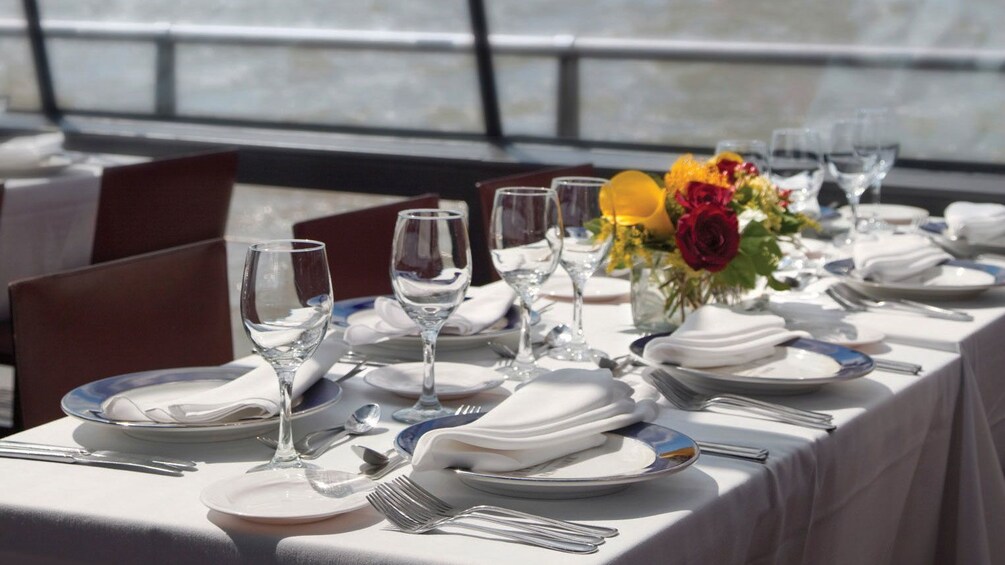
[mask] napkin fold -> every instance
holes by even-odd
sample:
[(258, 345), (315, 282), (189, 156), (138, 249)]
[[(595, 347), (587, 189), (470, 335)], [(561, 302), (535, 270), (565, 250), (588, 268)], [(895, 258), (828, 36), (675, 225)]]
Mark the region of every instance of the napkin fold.
[(609, 370), (561, 369), (543, 375), (527, 383), (491, 411), (474, 422), (461, 426), (430, 431), (420, 438), (413, 453), (412, 464), (418, 471), (454, 467), (483, 472), (511, 471), (528, 467), (601, 445), (606, 441), (604, 432), (655, 418), (659, 411), (653, 395), (646, 391), (638, 391), (627, 383), (613, 379)]
[(944, 210), (944, 217), (947, 225), (956, 236), (965, 238), (969, 243), (983, 244), (1005, 244), (1005, 205), (993, 203), (977, 203), (961, 201), (952, 203)]
[(0, 144), (0, 169), (18, 169), (36, 166), (44, 159), (62, 151), (64, 136), (61, 132), (17, 137)]
[(726, 307), (717, 305), (705, 305), (688, 315), (684, 323), (669, 336), (651, 339), (646, 345), (643, 354), (648, 359), (693, 368), (702, 368), (741, 364), (772, 356), (775, 346), (798, 337), (809, 337), (808, 333), (801, 331), (790, 331), (785, 328), (785, 322), (782, 317), (767, 313), (749, 314), (735, 312)]
[[(278, 413), (280, 409), (278, 382), (274, 369), (264, 361), (260, 360), (261, 365), (238, 378), (212, 389), (179, 397), (171, 395), (170, 388), (166, 386), (163, 394), (144, 397), (142, 401), (130, 398), (129, 393), (116, 394), (102, 403), (102, 414), (111, 419), (129, 421), (149, 421), (165, 423), (220, 423), (252, 418), (266, 418)], [(319, 346), (312, 357), (298, 369), (292, 387), (292, 397), (296, 399), (317, 382), (348, 349), (337, 335), (331, 334)]]
[(881, 236), (875, 239), (863, 239), (855, 242), (852, 253), (855, 271), (864, 278), (879, 282), (894, 282), (907, 279), (952, 258), (952, 256), (936, 246), (928, 238), (918, 235), (909, 234)]
[[(502, 280), (480, 287), (469, 288), (469, 297), (451, 314), (440, 334), (467, 335), (474, 335), (490, 327), (503, 318), (514, 302), (516, 295), (510, 286)], [(418, 334), (418, 327), (394, 298), (380, 297), (374, 303), (374, 315), (352, 323), (345, 331), (343, 339), (351, 345), (362, 345), (371, 344), (395, 337)]]

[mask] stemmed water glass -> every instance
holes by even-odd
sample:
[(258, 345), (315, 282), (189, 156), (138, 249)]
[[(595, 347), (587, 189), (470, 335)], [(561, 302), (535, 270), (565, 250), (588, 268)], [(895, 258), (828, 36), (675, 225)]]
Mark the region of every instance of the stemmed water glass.
[(551, 358), (575, 361), (591, 361), (608, 356), (603, 352), (589, 347), (585, 337), (582, 318), (584, 286), (607, 256), (613, 243), (613, 230), (599, 230), (603, 214), (600, 202), (601, 192), (608, 183), (608, 179), (589, 177), (557, 177), (551, 182), (560, 206), (563, 229), (563, 239), (559, 262), (569, 275), (573, 286), (574, 307), (572, 340), (568, 344), (551, 349), (548, 353)]
[[(899, 151), (899, 135), (897, 119), (895, 113), (889, 108), (880, 107), (858, 109), (856, 117), (865, 122), (865, 127), (870, 134), (875, 136), (875, 142), (878, 146), (878, 159), (872, 184), (873, 194), (873, 203), (878, 206), (881, 202), (881, 184), (894, 165)], [(882, 224), (876, 216), (871, 220), (875, 228), (881, 228)]]
[(537, 365), (531, 346), (531, 306), (544, 283), (557, 267), (563, 244), (563, 230), (556, 190), (540, 187), (515, 187), (499, 189), (495, 194), (491, 217), (489, 246), (494, 266), (500, 275), (518, 293), (521, 304), (521, 327), (519, 348), (514, 363), (500, 370), (510, 379), (524, 381), (548, 372)]
[(762, 173), (767, 171), (769, 151), (767, 145), (764, 141), (755, 139), (728, 139), (719, 141), (716, 145), (715, 150), (715, 154), (729, 152), (737, 154), (747, 162), (754, 164)]
[(292, 444), (291, 413), (291, 397), (292, 385), (297, 369), (312, 356), (324, 337), (331, 319), (332, 307), (332, 290), (324, 243), (310, 240), (277, 240), (252, 245), (247, 253), (241, 292), (241, 312), (245, 330), (256, 351), (272, 366), (278, 376), (280, 395), (279, 431), (278, 446), (270, 462), (253, 468), (249, 471), (297, 468), (306, 468)]
[(854, 240), (858, 231), (860, 198), (872, 182), (876, 173), (879, 156), (879, 148), (876, 142), (876, 138), (871, 132), (871, 126), (861, 119), (845, 119), (834, 122), (830, 131), (829, 147), (826, 153), (826, 158), (829, 171), (846, 195), (851, 212), (851, 228), (849, 232), (849, 239)]
[(769, 177), (781, 190), (789, 190), (791, 200), (790, 211), (801, 212), (811, 217), (819, 217), (820, 213), (819, 205), (816, 200), (824, 179), (824, 165), (819, 135), (815, 130), (806, 128), (773, 130), (769, 156)]
[(471, 257), (465, 215), (456, 211), (433, 209), (412, 209), (399, 212), (394, 233), (390, 273), (395, 297), (408, 315), (419, 327), (423, 350), (423, 379), (421, 396), (412, 407), (393, 412), (394, 419), (407, 423), (414, 423), (453, 414), (451, 410), (442, 407), (435, 392), (435, 353), (438, 334), (448, 318), (463, 301), (471, 279)]

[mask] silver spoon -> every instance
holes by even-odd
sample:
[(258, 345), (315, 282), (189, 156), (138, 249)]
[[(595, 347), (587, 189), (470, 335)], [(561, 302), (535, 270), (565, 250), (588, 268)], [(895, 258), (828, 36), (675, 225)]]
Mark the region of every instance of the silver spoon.
[(361, 445), (352, 445), (351, 449), (355, 453), (366, 463), (375, 468), (369, 472), (365, 474), (374, 481), (381, 478), (392, 471), (398, 468), (407, 462), (404, 457), (397, 453), (393, 448), (383, 453)]
[(572, 332), (573, 332), (572, 328), (565, 324), (558, 324), (551, 329), (545, 336), (545, 343), (551, 348), (555, 348), (563, 346), (571, 342), (573, 338)]
[[(379, 405), (375, 404), (369, 404), (362, 406), (352, 413), (343, 425), (310, 433), (295, 443), (295, 447), (302, 457), (308, 459), (316, 458), (327, 451), (340, 439), (347, 435), (356, 435), (365, 433), (371, 430), (375, 424), (379, 421), (381, 412)], [(271, 447), (276, 447), (276, 440), (270, 437), (260, 436), (256, 439)]]

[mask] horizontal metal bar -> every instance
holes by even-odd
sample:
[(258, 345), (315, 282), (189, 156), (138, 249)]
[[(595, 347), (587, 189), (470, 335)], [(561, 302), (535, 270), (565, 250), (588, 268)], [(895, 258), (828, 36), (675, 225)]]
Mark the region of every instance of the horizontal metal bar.
[[(537, 36), (493, 34), (488, 37), (494, 54), (501, 55), (539, 56), (576, 56), (584, 58), (767, 64), (786, 65), (928, 69), (1005, 72), (1005, 50), (791, 43), (624, 39), (620, 38), (587, 38), (568, 35)], [(471, 33), (441, 33), (182, 24), (67, 21), (46, 20), (41, 23), (47, 36), (55, 38), (131, 41), (171, 40), (177, 42), (255, 46), (276, 46), (456, 53), (471, 53), (475, 47)], [(16, 19), (0, 19), (0, 35), (24, 34), (24, 22)]]

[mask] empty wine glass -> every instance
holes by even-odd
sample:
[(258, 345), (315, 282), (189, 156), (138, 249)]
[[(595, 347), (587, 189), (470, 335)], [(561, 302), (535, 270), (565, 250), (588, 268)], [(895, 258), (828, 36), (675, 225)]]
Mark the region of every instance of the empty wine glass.
[[(878, 213), (881, 202), (881, 189), (883, 181), (894, 165), (899, 151), (899, 135), (897, 118), (895, 114), (890, 108), (865, 108), (857, 110), (857, 118), (863, 120), (868, 131), (876, 137), (875, 143), (879, 146), (875, 175), (872, 183), (873, 201)], [(871, 220), (872, 228), (883, 229), (882, 222), (875, 215)]]
[(769, 150), (767, 145), (764, 141), (755, 139), (729, 139), (719, 141), (716, 145), (715, 150), (715, 154), (729, 152), (737, 154), (747, 162), (754, 164), (759, 171), (763, 172), (767, 171)]
[(423, 348), (423, 379), (421, 396), (413, 406), (393, 413), (394, 419), (409, 424), (453, 414), (453, 410), (442, 408), (435, 391), (435, 353), (438, 334), (448, 318), (463, 301), (471, 279), (471, 257), (465, 215), (456, 211), (433, 209), (412, 209), (399, 212), (395, 228), (390, 269), (392, 285), (396, 298), (410, 318), (418, 325)]
[(602, 351), (590, 348), (585, 338), (582, 315), (584, 287), (609, 253), (613, 242), (613, 230), (600, 231), (603, 214), (600, 203), (601, 190), (608, 184), (608, 179), (588, 177), (557, 177), (551, 182), (560, 206), (563, 229), (563, 239), (559, 262), (572, 279), (574, 302), (572, 341), (567, 344), (549, 350), (549, 356), (558, 359), (576, 361), (591, 361), (608, 356)]
[(879, 149), (867, 123), (859, 119), (837, 120), (831, 127), (829, 145), (826, 155), (828, 168), (837, 183), (846, 194), (851, 212), (851, 228), (849, 232), (849, 239), (854, 240), (858, 231), (860, 197), (868, 188), (874, 177), (879, 157)]
[(255, 349), (276, 371), (280, 389), (279, 437), (277, 449), (270, 462), (254, 467), (250, 471), (309, 467), (300, 458), (292, 444), (291, 413), (291, 389), (297, 369), (312, 356), (323, 338), (330, 322), (332, 310), (332, 290), (324, 244), (315, 240), (273, 240), (252, 245), (247, 253), (241, 292), (241, 312), (245, 330)]
[(512, 379), (524, 381), (548, 372), (537, 365), (531, 346), (531, 306), (544, 283), (557, 267), (563, 245), (562, 224), (556, 192), (552, 189), (539, 187), (500, 188), (495, 194), (491, 217), (489, 246), (494, 266), (500, 275), (519, 294), (521, 305), (521, 327), (519, 348), (514, 363), (499, 370)]
[(777, 129), (773, 131), (769, 156), (769, 177), (781, 190), (790, 190), (790, 211), (801, 212), (813, 218), (821, 216), (817, 196), (824, 181), (824, 165), (820, 139), (816, 130), (805, 128)]

